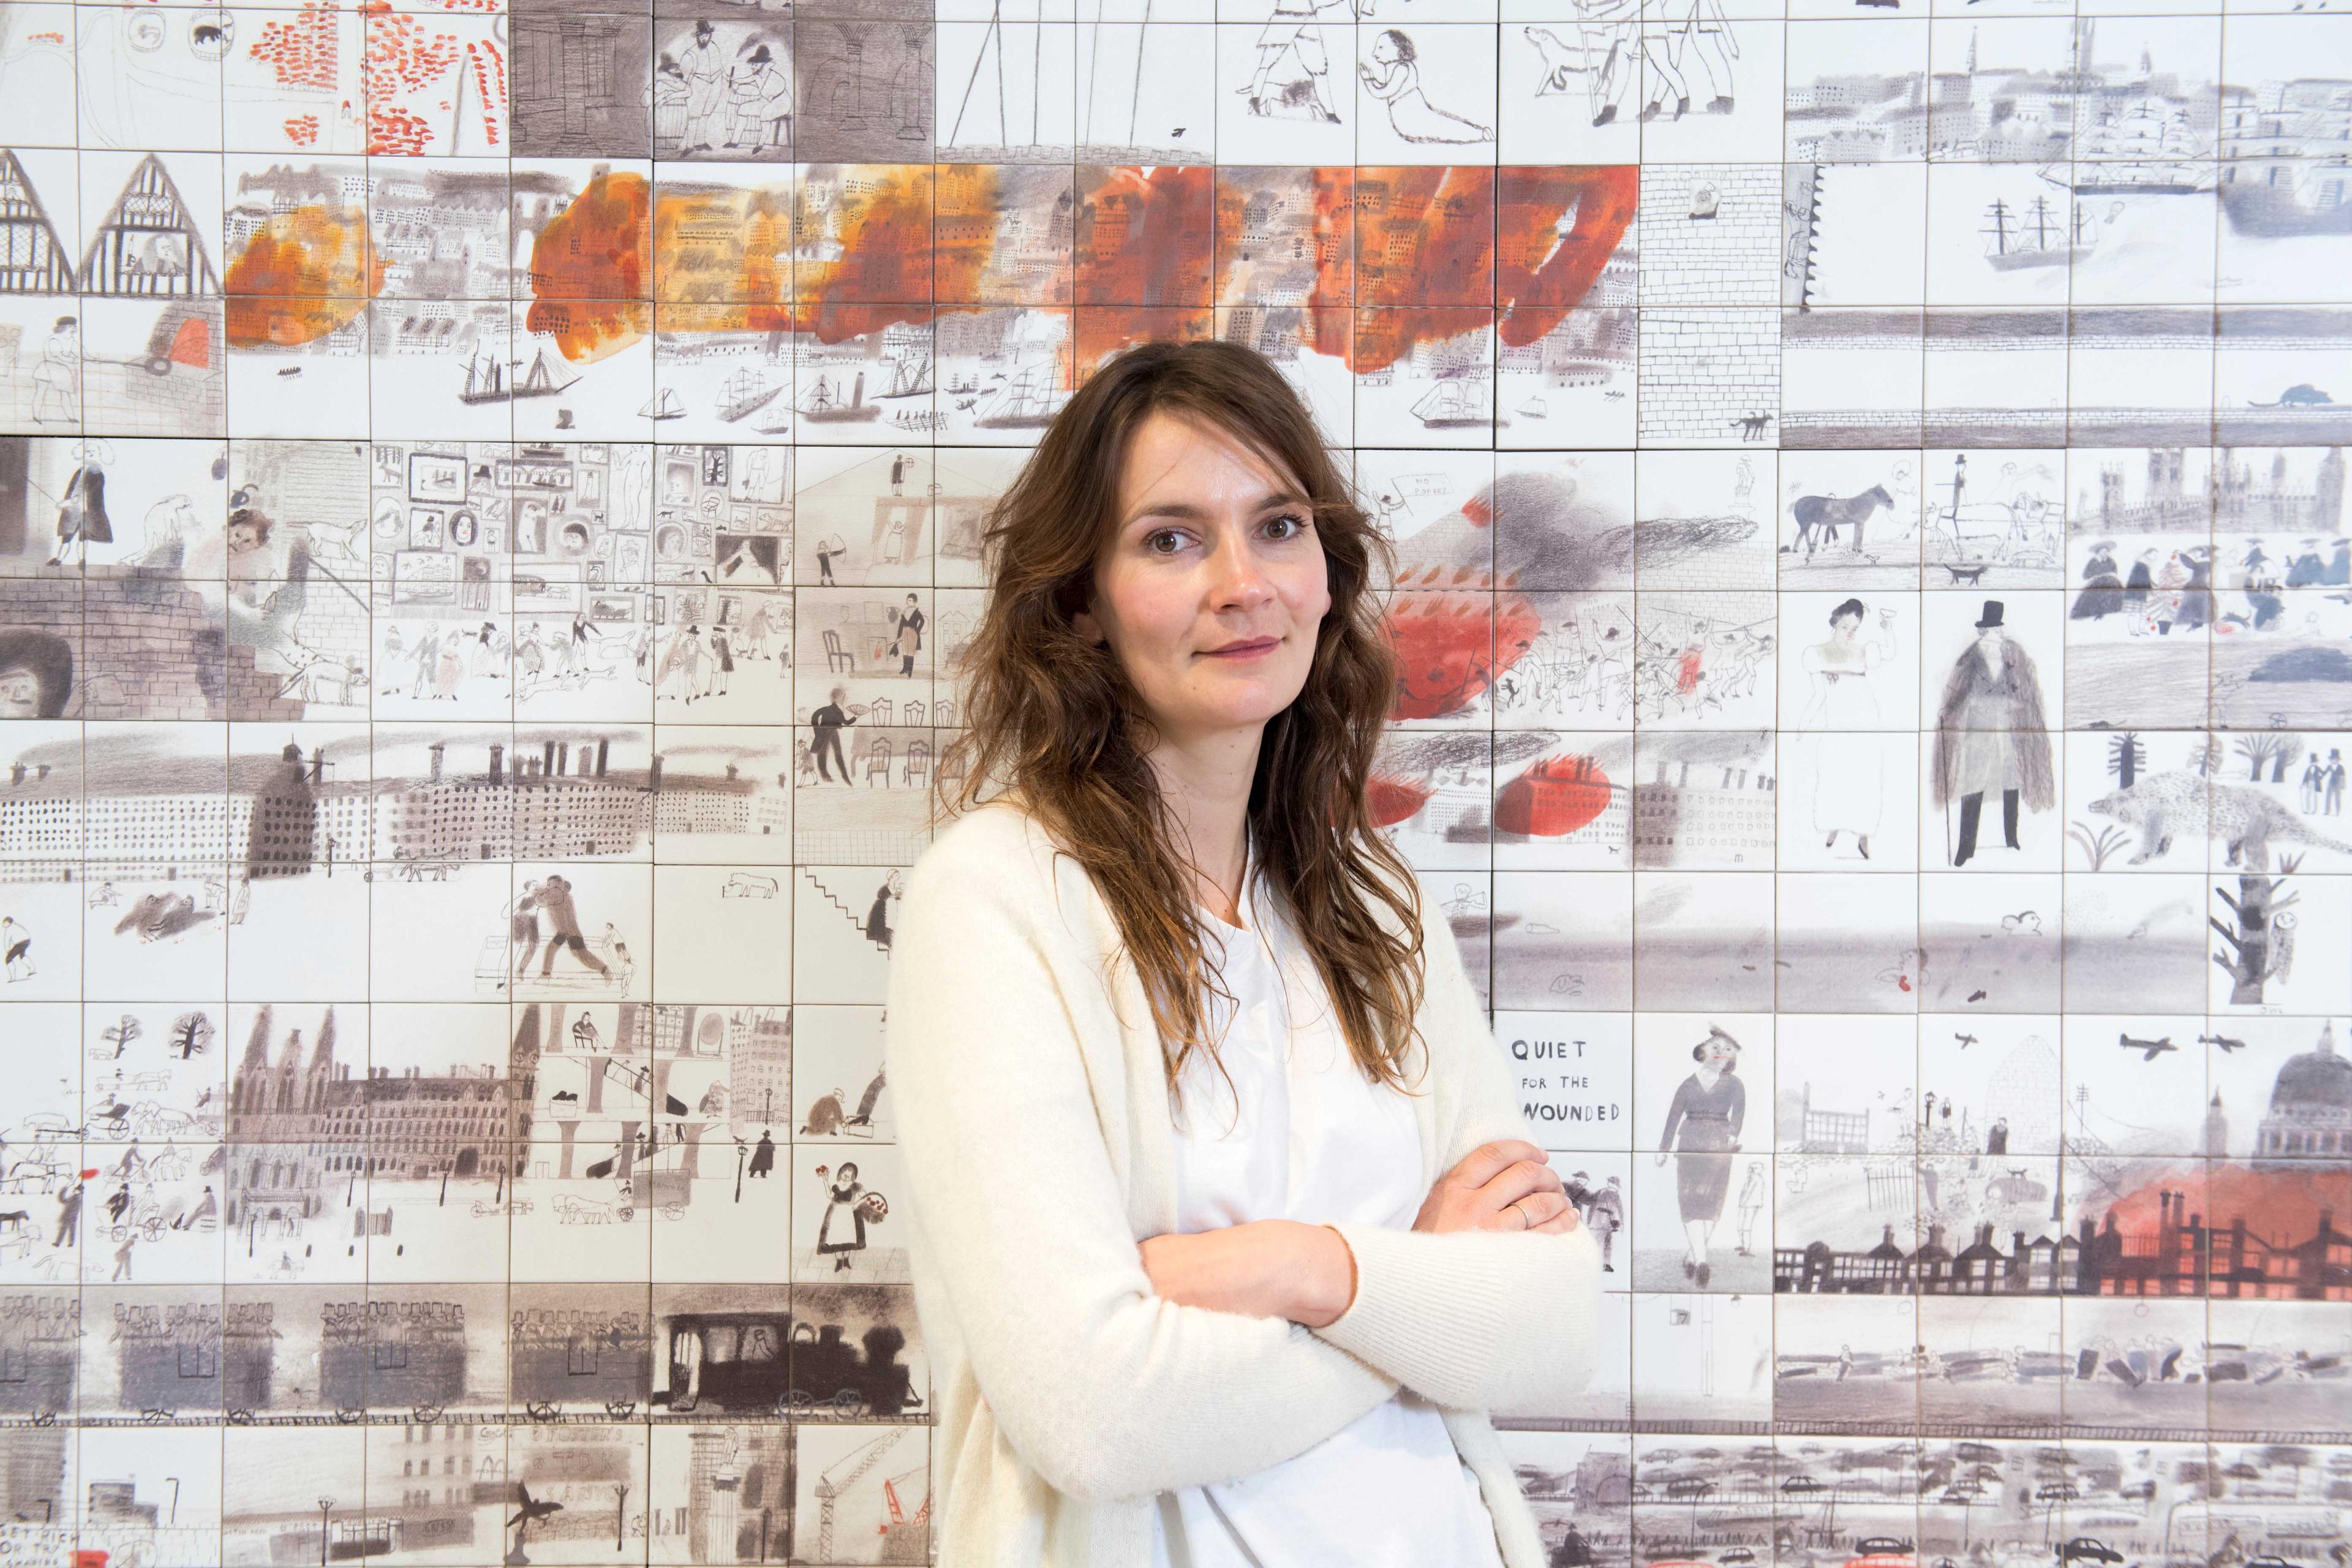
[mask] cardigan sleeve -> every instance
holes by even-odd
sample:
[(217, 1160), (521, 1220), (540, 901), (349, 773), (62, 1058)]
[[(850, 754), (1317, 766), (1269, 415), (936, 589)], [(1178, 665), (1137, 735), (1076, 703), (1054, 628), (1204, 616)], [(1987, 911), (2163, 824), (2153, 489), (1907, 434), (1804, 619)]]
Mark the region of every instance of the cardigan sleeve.
[(886, 1049), (916, 1225), (973, 1375), (1003, 1436), (1046, 1484), (1076, 1500), (1124, 1498), (1234, 1478), (1294, 1457), (1395, 1394), (1396, 1381), (1294, 1322), (1172, 1303), (1154, 1292), (1121, 1198), (1076, 1028), (1040, 939), (1046, 918), (1010, 868), (926, 859), (909, 876), (892, 946)]
[[(1442, 1406), (1541, 1415), (1559, 1412), (1588, 1382), (1594, 1360), (1601, 1262), (1598, 1245), (1584, 1226), (1564, 1236), (1489, 1231), (1427, 1233), (1342, 1221), (1336, 1226), (1356, 1257), (1356, 1298), (1340, 1318), (1315, 1331)], [(1438, 1108), (1456, 1106), (1450, 1130), (1440, 1129), (1440, 1174), (1482, 1144), (1508, 1137), (1538, 1142), (1517, 1102), (1511, 1065), (1495, 1039), (1449, 931), (1436, 921), (1425, 944), (1427, 972), (1421, 1019)]]

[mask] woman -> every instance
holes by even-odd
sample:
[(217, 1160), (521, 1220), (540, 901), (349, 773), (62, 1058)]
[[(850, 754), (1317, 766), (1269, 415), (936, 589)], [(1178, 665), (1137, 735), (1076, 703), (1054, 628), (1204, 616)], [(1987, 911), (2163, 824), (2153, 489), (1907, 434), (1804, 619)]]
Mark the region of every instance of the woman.
[(2070, 611), (2070, 619), (2101, 619), (2124, 608), (2123, 581), (2116, 569), (2114, 543), (2101, 541), (2092, 546), (2080, 574), (2084, 584)]
[(1675, 1160), (1678, 1206), (1686, 1238), (1683, 1274), (1705, 1289), (1712, 1276), (1707, 1252), (1713, 1231), (1721, 1217), (1745, 1110), (1745, 1084), (1735, 1076), (1740, 1043), (1718, 1027), (1711, 1027), (1707, 1037), (1692, 1049), (1698, 1067), (1678, 1088), (1668, 1110), (1655, 1163), (1663, 1167), (1671, 1153)]
[(1821, 733), (1813, 800), (1813, 828), (1825, 834), (1824, 847), (1833, 847), (1839, 832), (1852, 833), (1860, 857), (1869, 859), (1868, 840), (1880, 817), (1883, 792), (1883, 749), (1877, 731), (1882, 720), (1870, 674), (1895, 657), (1891, 609), (1880, 608), (1877, 637), (1865, 643), (1858, 636), (1866, 612), (1863, 600), (1848, 597), (1830, 613), (1831, 637), (1805, 648), (1801, 661), (1811, 680), (1812, 693), (1801, 727)]
[(1387, 105), (1390, 123), (1401, 139), (1418, 143), (1468, 143), (1494, 142), (1493, 129), (1431, 105), (1419, 83), (1416, 47), (1407, 34), (1392, 28), (1381, 31), (1370, 48), (1371, 59), (1380, 68), (1360, 64), (1360, 74), (1369, 92)]
[(858, 1169), (855, 1163), (845, 1162), (828, 1181), (827, 1205), (821, 1221), (816, 1253), (835, 1256), (835, 1272), (848, 1271), (855, 1266), (852, 1255), (866, 1247), (866, 1235), (867, 1190), (858, 1180)]
[(888, 979), (887, 1061), (909, 1187), (908, 1255), (941, 1410), (934, 1517), (940, 1562), (1032, 1568), (1435, 1563), (1541, 1568), (1544, 1548), (1486, 1410), (1564, 1411), (1591, 1370), (1600, 1258), (1529, 1131), (1448, 924), (1370, 816), (1364, 794), (1397, 674), (1373, 588), (1391, 580), (1391, 547), (1351, 498), (1303, 403), (1267, 360), (1234, 342), (1146, 343), (1095, 368), (992, 512), (983, 542), (992, 592), (963, 650), (968, 720), (933, 784), (950, 813), (904, 882)]

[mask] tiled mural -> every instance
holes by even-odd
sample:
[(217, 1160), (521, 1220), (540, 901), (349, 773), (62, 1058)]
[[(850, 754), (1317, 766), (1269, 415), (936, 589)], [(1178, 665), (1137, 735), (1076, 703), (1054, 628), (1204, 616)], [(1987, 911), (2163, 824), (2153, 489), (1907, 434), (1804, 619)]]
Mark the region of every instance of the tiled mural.
[(1485, 987), (1534, 1123), (1609, 1256), (1601, 1372), (1578, 1406), (1504, 1423), (1557, 1564), (2343, 1568), (2352, 1550), (2352, 17), (2314, 0), (438, 0), (0, 5), (0, 1563), (42, 1564), (923, 1563), (930, 1551), (929, 1378), (907, 1273), (881, 1011), (897, 900), (961, 695), (953, 661), (981, 611), (982, 512), (1087, 368), (1135, 340), (1221, 335), (1264, 350), (1307, 396), (1402, 555), (1398, 689), (1377, 801)]

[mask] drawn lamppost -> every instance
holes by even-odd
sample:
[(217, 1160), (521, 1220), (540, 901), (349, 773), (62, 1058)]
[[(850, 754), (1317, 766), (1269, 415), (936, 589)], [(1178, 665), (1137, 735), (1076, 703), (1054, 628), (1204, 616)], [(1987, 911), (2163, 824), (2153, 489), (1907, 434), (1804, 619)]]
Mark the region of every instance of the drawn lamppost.
[(331, 1498), (322, 1497), (318, 1500), (321, 1512), (321, 1541), (320, 1561), (321, 1568), (326, 1568), (329, 1556), (329, 1517), (332, 1503)]
[(166, 1525), (176, 1524), (176, 1506), (182, 1482), (180, 1479), (175, 1476), (166, 1478), (173, 1489), (170, 1510)]
[(749, 1147), (739, 1135), (736, 1139), (739, 1154), (739, 1162), (734, 1194), (734, 1202), (740, 1204), (741, 1197), (743, 1176), (749, 1154)]

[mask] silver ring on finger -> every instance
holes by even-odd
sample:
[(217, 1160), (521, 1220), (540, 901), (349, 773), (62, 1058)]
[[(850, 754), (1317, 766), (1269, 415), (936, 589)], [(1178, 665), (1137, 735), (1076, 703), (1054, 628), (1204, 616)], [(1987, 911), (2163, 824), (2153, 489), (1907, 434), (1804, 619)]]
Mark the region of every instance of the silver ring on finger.
[(1523, 1206), (1524, 1199), (1511, 1201), (1509, 1206), (1521, 1215), (1522, 1229), (1532, 1228), (1532, 1221)]

